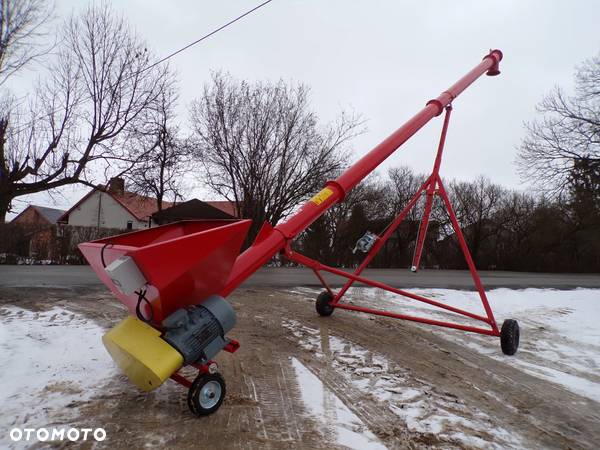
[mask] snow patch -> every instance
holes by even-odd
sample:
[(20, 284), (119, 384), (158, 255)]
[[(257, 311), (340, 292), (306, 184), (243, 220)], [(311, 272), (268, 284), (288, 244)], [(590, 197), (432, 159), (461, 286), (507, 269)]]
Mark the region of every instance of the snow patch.
[[(517, 290), (502, 288), (486, 292), (499, 327), (506, 318), (518, 319), (521, 330), (520, 347), (516, 355), (509, 357), (502, 354), (497, 338), (428, 326), (428, 330), (445, 336), (496, 360), (502, 360), (529, 374), (560, 385), (573, 392), (596, 401), (600, 402), (600, 328), (597, 323), (600, 318), (600, 289), (557, 290), (553, 289), (523, 289)], [(409, 300), (388, 292), (370, 288), (355, 288), (348, 291), (349, 298), (367, 306), (375, 306), (406, 314), (453, 321), (464, 324), (482, 324), (420, 302)], [(477, 292), (461, 291), (445, 289), (410, 289), (409, 291), (468, 311), (485, 315), (481, 301)]]
[(59, 423), (68, 427), (69, 417), (75, 417), (78, 406), (90, 399), (99, 389), (107, 378), (115, 373), (111, 359), (99, 343), (105, 330), (84, 317), (58, 307), (42, 312), (35, 312), (15, 307), (2, 307), (0, 311), (0, 359), (4, 368), (0, 371), (0, 403), (2, 407), (0, 418), (0, 429), (8, 430), (14, 427), (41, 427), (50, 424), (57, 427)]

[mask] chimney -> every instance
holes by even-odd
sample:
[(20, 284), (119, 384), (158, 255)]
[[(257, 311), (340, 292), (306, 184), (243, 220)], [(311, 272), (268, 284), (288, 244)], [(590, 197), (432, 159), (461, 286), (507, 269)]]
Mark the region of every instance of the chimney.
[(125, 182), (123, 178), (115, 177), (110, 179), (108, 187), (108, 192), (112, 194), (121, 195), (125, 194), (124, 193), (125, 187)]

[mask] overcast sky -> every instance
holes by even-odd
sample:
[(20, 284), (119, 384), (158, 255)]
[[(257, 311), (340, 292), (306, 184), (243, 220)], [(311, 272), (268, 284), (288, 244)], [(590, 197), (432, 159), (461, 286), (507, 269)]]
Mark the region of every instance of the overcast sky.
[[(455, 101), (442, 170), (442, 177), (470, 180), (481, 174), (509, 188), (525, 189), (515, 170), (514, 162), (517, 148), (524, 135), (523, 123), (536, 117), (535, 104), (556, 85), (571, 89), (575, 66), (600, 52), (600, 1), (480, 1), (276, 0), (222, 32), (170, 60), (180, 79), (181, 121), (186, 121), (187, 103), (200, 94), (202, 85), (209, 80), (211, 71), (224, 69), (235, 77), (251, 80), (285, 80), (304, 83), (311, 87), (313, 108), (324, 122), (334, 119), (341, 109), (353, 109), (367, 120), (367, 132), (352, 143), (354, 159), (368, 151), (480, 61), (490, 48), (500, 48), (504, 54), (500, 76), (481, 78)], [(187, 44), (260, 2), (245, 0), (209, 1), (187, 0), (114, 0), (114, 9), (123, 13), (156, 54), (162, 57)], [(441, 123), (439, 118), (430, 123), (382, 165), (380, 170), (406, 164), (420, 172), (428, 172), (432, 164)], [(66, 187), (54, 200), (43, 194), (20, 199), (14, 206), (21, 211), (30, 202), (67, 209), (88, 189), (81, 187)], [(88, 3), (82, 0), (57, 0), (57, 29), (61, 20)], [(207, 199), (211, 195), (197, 190), (196, 195)], [(18, 85), (26, 85), (28, 74)]]

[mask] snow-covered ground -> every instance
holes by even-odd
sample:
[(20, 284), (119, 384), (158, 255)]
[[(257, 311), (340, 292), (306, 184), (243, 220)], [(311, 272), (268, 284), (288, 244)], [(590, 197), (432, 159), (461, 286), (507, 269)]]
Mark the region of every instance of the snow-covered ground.
[[(0, 370), (0, 403), (2, 410), (0, 417), (0, 430), (9, 430), (15, 427), (67, 426), (69, 417), (77, 414), (77, 405), (97, 394), (104, 382), (116, 373), (110, 357), (99, 343), (104, 330), (84, 317), (58, 307), (42, 312), (35, 312), (11, 306), (0, 308), (0, 359), (2, 366)], [(22, 445), (27, 445), (23, 440)]]
[[(499, 326), (508, 318), (518, 319), (521, 331), (519, 352), (509, 360), (519, 369), (533, 375), (561, 385), (578, 394), (600, 402), (600, 289), (557, 290), (549, 289), (531, 289), (515, 290), (502, 288), (489, 291), (487, 295)], [(403, 298), (384, 291), (368, 288), (356, 288), (349, 292), (351, 301), (390, 309), (394, 311), (440, 319), (457, 319), (458, 323), (482, 324), (472, 320), (463, 318), (423, 303)], [(483, 315), (485, 312), (477, 292), (440, 289), (412, 289), (408, 291), (463, 309)], [(434, 327), (427, 327), (433, 332), (440, 333), (449, 339), (455, 340), (490, 357), (507, 361), (500, 351), (497, 338)]]

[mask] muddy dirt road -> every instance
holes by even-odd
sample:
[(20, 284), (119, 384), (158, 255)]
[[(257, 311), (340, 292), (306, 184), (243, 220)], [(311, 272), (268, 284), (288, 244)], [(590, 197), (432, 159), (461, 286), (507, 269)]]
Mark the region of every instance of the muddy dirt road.
[[(93, 448), (220, 448), (227, 449), (348, 448), (597, 448), (600, 438), (600, 404), (515, 368), (511, 358), (491, 358), (459, 344), (452, 333), (440, 335), (418, 325), (380, 317), (376, 318), (339, 310), (330, 318), (320, 318), (314, 311), (315, 290), (307, 288), (289, 289), (239, 289), (229, 298), (238, 313), (238, 324), (231, 336), (243, 343), (236, 355), (222, 354), (217, 358), (227, 383), (227, 397), (219, 412), (202, 420), (191, 416), (187, 410), (185, 390), (170, 380), (151, 394), (140, 393), (110, 367), (103, 385), (97, 386), (89, 399), (71, 402), (66, 408), (46, 411), (46, 425), (68, 423), (72, 426), (105, 427), (108, 436), (105, 442)], [(40, 312), (57, 306), (82, 316), (107, 329), (126, 315), (120, 304), (103, 290), (86, 288), (77, 290), (0, 288), (0, 309), (14, 306)], [(43, 401), (32, 394), (31, 402)], [(495, 338), (486, 338), (499, 348)]]

